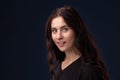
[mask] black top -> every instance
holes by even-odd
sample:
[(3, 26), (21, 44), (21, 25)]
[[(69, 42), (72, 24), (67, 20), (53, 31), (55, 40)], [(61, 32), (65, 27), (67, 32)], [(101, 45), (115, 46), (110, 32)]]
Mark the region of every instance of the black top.
[(61, 63), (57, 62), (56, 65), (54, 72), (55, 76), (55, 80), (104, 80), (100, 70), (100, 68), (99, 68), (95, 65), (93, 65), (82, 62), (81, 58), (78, 58), (78, 59), (68, 66), (63, 70), (61, 68)]

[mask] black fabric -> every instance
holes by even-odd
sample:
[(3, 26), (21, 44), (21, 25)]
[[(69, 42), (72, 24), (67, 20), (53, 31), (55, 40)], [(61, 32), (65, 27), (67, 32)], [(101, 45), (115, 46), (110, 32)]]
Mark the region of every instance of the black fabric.
[(55, 80), (104, 80), (100, 70), (100, 68), (99, 68), (95, 65), (93, 65), (82, 62), (81, 58), (78, 58), (78, 59), (68, 66), (63, 70), (61, 68), (61, 63), (57, 62), (54, 72), (55, 76)]

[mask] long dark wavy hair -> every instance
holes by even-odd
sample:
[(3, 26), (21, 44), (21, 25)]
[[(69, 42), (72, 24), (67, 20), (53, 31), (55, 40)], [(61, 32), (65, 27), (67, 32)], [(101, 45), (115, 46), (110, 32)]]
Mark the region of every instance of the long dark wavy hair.
[(47, 21), (46, 24), (46, 40), (47, 40), (46, 42), (48, 50), (48, 60), (50, 67), (50, 72), (52, 76), (54, 76), (53, 71), (55, 69), (53, 69), (55, 65), (55, 63), (58, 59), (61, 63), (64, 60), (65, 56), (64, 52), (61, 52), (57, 47), (53, 41), (51, 35), (51, 21), (56, 17), (61, 16), (70, 28), (73, 29), (75, 36), (75, 38), (74, 43), (77, 49), (81, 54), (82, 61), (86, 62), (84, 63), (89, 63), (98, 65), (100, 67), (104, 77), (104, 80), (109, 80), (109, 79), (108, 75), (107, 70), (104, 63), (99, 55), (99, 54), (98, 50), (93, 41), (91, 38), (91, 37), (84, 24), (79, 14), (75, 9), (70, 6), (64, 6), (59, 8), (58, 8), (52, 12), (50, 16), (49, 16)]

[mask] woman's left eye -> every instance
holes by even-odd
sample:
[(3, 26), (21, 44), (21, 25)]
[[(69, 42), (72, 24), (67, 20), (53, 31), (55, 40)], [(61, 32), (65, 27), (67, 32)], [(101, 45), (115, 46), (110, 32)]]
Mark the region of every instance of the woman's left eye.
[(66, 32), (68, 29), (69, 28), (63, 28), (63, 32)]

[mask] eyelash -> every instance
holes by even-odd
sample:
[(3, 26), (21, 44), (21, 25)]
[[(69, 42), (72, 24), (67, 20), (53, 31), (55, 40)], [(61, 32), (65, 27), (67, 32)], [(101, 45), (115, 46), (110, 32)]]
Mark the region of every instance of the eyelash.
[(65, 30), (66, 31), (69, 29), (67, 28), (63, 28), (63, 32)]
[[(64, 32), (68, 31), (68, 28), (63, 28), (62, 31)], [(50, 31), (53, 33), (56, 33), (57, 31), (58, 30), (54, 29)]]
[(53, 30), (50, 31), (54, 33), (56, 32), (57, 32), (57, 31), (53, 29)]

